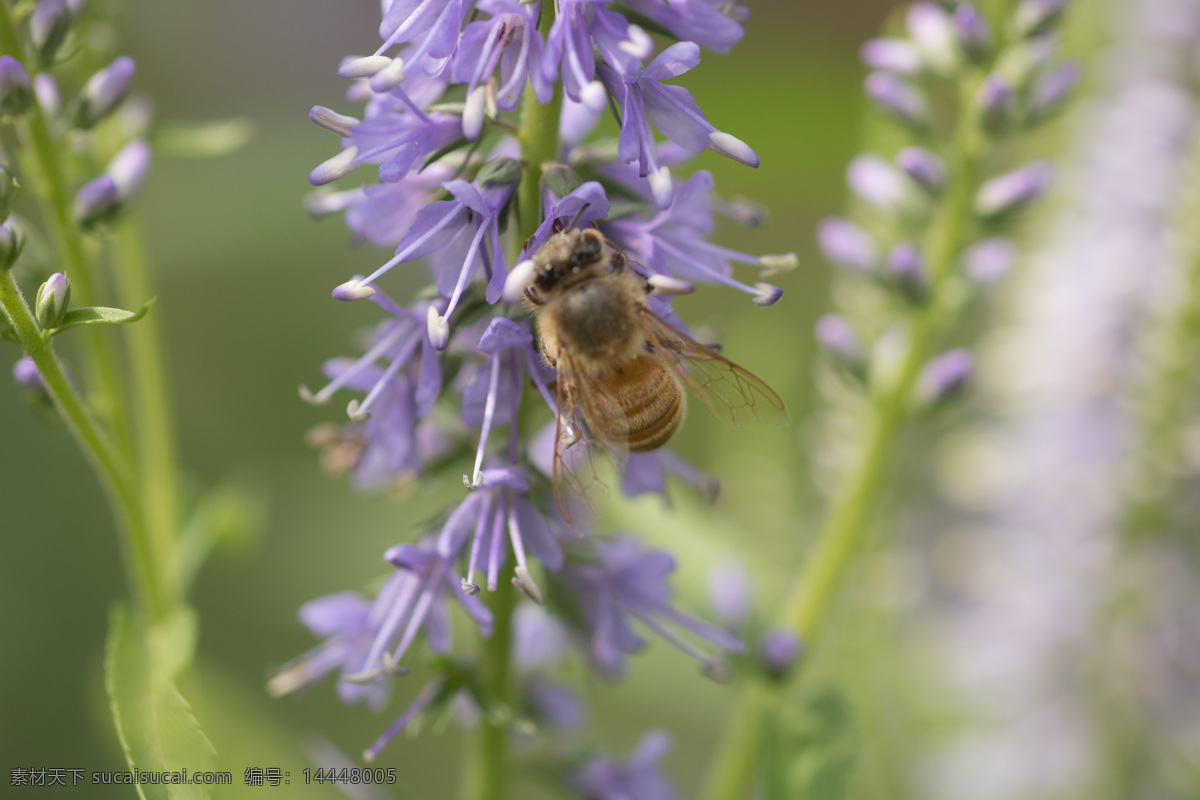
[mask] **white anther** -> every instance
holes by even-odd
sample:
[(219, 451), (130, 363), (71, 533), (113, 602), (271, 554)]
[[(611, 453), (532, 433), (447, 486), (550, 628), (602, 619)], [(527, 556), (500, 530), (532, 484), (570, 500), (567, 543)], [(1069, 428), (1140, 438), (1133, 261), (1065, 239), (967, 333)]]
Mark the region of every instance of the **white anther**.
[(780, 299), (783, 293), (782, 289), (766, 283), (756, 283), (754, 287), (759, 293), (751, 299), (754, 305), (764, 306), (772, 305)]
[(337, 74), (344, 78), (370, 78), (393, 63), (393, 59), (380, 55), (361, 57), (344, 59), (339, 68)]
[(482, 130), (486, 107), (486, 86), (480, 85), (471, 92), (466, 101), (462, 117), (463, 123), (463, 136), (470, 141), (477, 140)]
[(370, 417), (369, 411), (364, 411), (360, 409), (360, 405), (358, 399), (353, 399), (348, 403), (347, 410), (347, 415), (353, 422), (360, 423), (366, 422)]
[(430, 342), (435, 349), (440, 351), (446, 348), (449, 338), (449, 328), (447, 320), (439, 314), (435, 307), (430, 306), (427, 311), (427, 329)]
[(357, 280), (350, 280), (334, 288), (331, 294), (336, 299), (344, 301), (351, 301), (360, 300), (372, 297), (375, 293), (375, 289), (368, 285), (363, 285)]
[(760, 273), (760, 277), (764, 277), (795, 269), (799, 266), (798, 256), (794, 253), (787, 253), (785, 254), (772, 254), (764, 255), (759, 258), (759, 262), (763, 269)]
[(650, 276), (647, 280), (653, 290), (653, 294), (666, 296), (673, 295), (691, 294), (695, 291), (694, 285), (686, 281), (665, 275), (657, 274)]
[(673, 199), (674, 188), (669, 167), (661, 167), (648, 176), (652, 194), (657, 207), (664, 208), (670, 205)]
[(461, 578), (461, 585), (464, 592), (469, 595), (474, 596), (479, 594), (480, 590), (479, 586), (469, 581), (465, 578)]
[(603, 84), (597, 80), (593, 80), (582, 88), (580, 95), (582, 103), (590, 110), (594, 112), (598, 112), (603, 110), (607, 103), (607, 92)]
[(356, 162), (358, 151), (357, 145), (343, 149), (340, 153), (321, 164), (310, 173), (309, 180), (312, 185), (319, 186), (330, 183), (355, 171), (360, 166)]
[(618, 49), (638, 59), (644, 59), (649, 57), (653, 51), (653, 41), (643, 28), (636, 25), (630, 25), (627, 30), (628, 39), (621, 41), (618, 45)]
[(714, 131), (709, 134), (711, 148), (716, 152), (748, 166), (758, 168), (760, 161), (756, 153), (747, 145), (739, 139), (722, 131)]
[(396, 58), (370, 78), (370, 88), (377, 93), (386, 93), (400, 85), (406, 78), (405, 64), (401, 58)]
[(310, 112), (310, 120), (325, 129), (335, 133), (345, 138), (352, 135), (352, 129), (362, 121), (354, 117), (343, 115), (321, 106), (314, 106)]
[(319, 394), (314, 394), (307, 386), (302, 384), (298, 388), (299, 395), (302, 400), (313, 405), (322, 405), (327, 402), (328, 397), (324, 397)]
[(532, 282), (537, 265), (532, 259), (527, 259), (515, 265), (506, 278), (503, 289), (503, 299), (508, 302), (519, 302), (524, 295), (525, 290)]

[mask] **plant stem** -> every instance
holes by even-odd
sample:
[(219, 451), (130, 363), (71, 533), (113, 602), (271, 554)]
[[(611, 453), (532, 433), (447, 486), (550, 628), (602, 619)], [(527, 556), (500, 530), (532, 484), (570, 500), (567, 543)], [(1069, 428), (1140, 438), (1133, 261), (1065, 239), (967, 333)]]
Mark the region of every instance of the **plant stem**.
[(511, 581), (501, 580), (492, 597), (492, 611), (495, 621), (492, 636), (484, 642), (482, 653), (484, 669), (484, 688), (491, 700), (505, 710), (502, 717), (487, 713), (483, 713), (477, 737), (478, 745), (474, 763), (467, 770), (463, 794), (464, 800), (501, 800), (505, 796), (509, 769), (508, 760), (511, 723), (511, 654), (512, 620), (517, 592)]
[[(24, 140), (33, 151), (45, 212), (51, 223), (62, 259), (62, 270), (71, 281), (73, 296), (78, 306), (102, 304), (95, 278), (78, 228), (73, 224), (70, 198), (49, 124), (39, 103), (35, 101), (21, 118)], [(111, 332), (103, 326), (88, 326), (83, 332), (89, 367), (96, 384), (92, 402), (110, 427), (116, 445), (128, 454), (130, 441), (128, 421), (117, 358)], [(0, 51), (16, 54), (23, 53), (8, 3), (0, 0)], [(31, 77), (35, 77), (34, 60), (25, 58)]]
[[(531, 86), (526, 86), (523, 103), (519, 139), (524, 168), (517, 192), (516, 207), (519, 228), (525, 236), (532, 236), (541, 221), (541, 183), (544, 163), (558, 158), (558, 136), (561, 113), (562, 87), (556, 82), (551, 100), (544, 105), (539, 104)], [(553, 3), (547, 2), (543, 4), (539, 30), (545, 39), (548, 35), (554, 19)]]
[(138, 499), (136, 481), (123, 456), (107, 437), (69, 381), (49, 342), (44, 339), (10, 271), (0, 269), (0, 304), (14, 331), (22, 348), (34, 361), (50, 396), (70, 431), (92, 465), (106, 492), (119, 528), (124, 531), (123, 542), (132, 594), (151, 619), (159, 618), (165, 606), (159, 592), (154, 563), (145, 535), (144, 521)]
[[(143, 506), (149, 540), (163, 594), (172, 602), (179, 600), (178, 565), (174, 556), (178, 517), (177, 500), (178, 482), (175, 455), (175, 439), (160, 343), (161, 328), (154, 314), (125, 330), (128, 338), (135, 416), (138, 421), (136, 442)], [(119, 304), (127, 308), (138, 308), (151, 294), (144, 252), (137, 228), (131, 220), (124, 220), (115, 232), (114, 251)]]
[[(791, 586), (778, 625), (796, 634), (810, 653), (843, 578), (858, 551), (874, 511), (896, 438), (907, 420), (915, 384), (949, 319), (942, 289), (971, 226), (971, 202), (978, 188), (981, 142), (967, 114), (962, 114), (954, 137), (955, 147), (948, 155), (950, 180), (938, 215), (930, 227), (925, 249), (931, 268), (931, 302), (911, 313), (909, 347), (894, 382), (878, 395), (868, 411), (862, 456), (830, 509), (811, 552)], [(780, 699), (783, 690), (767, 685), (759, 679), (746, 690), (715, 756), (702, 797), (706, 800), (735, 800), (743, 795), (751, 779), (761, 745), (763, 713)], [(974, 91), (974, 85), (963, 86), (963, 107)], [(797, 669), (792, 677), (793, 682), (801, 671)]]

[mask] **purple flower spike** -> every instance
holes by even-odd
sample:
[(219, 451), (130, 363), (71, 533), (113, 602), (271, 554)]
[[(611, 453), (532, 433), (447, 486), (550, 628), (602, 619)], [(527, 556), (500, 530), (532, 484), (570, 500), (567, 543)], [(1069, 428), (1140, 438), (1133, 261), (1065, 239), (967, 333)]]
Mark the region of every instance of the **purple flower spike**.
[(918, 147), (906, 147), (897, 154), (896, 163), (914, 182), (933, 195), (939, 194), (945, 185), (946, 177), (946, 169), (940, 158), (928, 150)]
[(90, 128), (113, 111), (127, 95), (136, 72), (134, 60), (126, 56), (120, 56), (109, 65), (92, 76), (84, 87), (74, 112), (74, 121), (77, 126), (83, 128)]
[(873, 72), (865, 78), (864, 87), (869, 98), (883, 111), (905, 125), (918, 131), (927, 131), (931, 125), (932, 115), (928, 101), (922, 92), (910, 84), (890, 74), (883, 72)]
[(875, 270), (878, 258), (878, 250), (872, 238), (863, 230), (847, 220), (836, 217), (830, 217), (821, 221), (817, 227), (817, 242), (824, 256), (833, 264), (856, 272), (869, 273)]
[(3, 55), (0, 59), (0, 114), (11, 116), (20, 116), (31, 106), (33, 99), (33, 93), (29, 75), (23, 65), (11, 56)]
[(963, 349), (956, 349), (935, 357), (923, 369), (918, 378), (915, 396), (923, 407), (933, 407), (947, 402), (960, 394), (967, 384), (974, 370), (974, 362), (969, 352)]
[(972, 61), (979, 62), (986, 58), (990, 53), (992, 45), (992, 33), (986, 20), (980, 12), (970, 3), (963, 2), (957, 5), (954, 10), (954, 23), (959, 42), (964, 51)]
[(1075, 61), (1064, 64), (1038, 80), (1032, 88), (1028, 113), (1029, 121), (1038, 121), (1050, 117), (1064, 106), (1082, 77), (1082, 66)]
[(887, 268), (889, 276), (899, 291), (909, 300), (914, 303), (923, 303), (928, 296), (929, 284), (928, 267), (922, 254), (914, 244), (905, 242), (897, 245), (889, 252), (887, 259)]
[(642, 740), (626, 762), (616, 762), (604, 756), (593, 757), (571, 777), (571, 782), (576, 791), (587, 800), (682, 800), (673, 790), (669, 782), (658, 770), (658, 763), (670, 748), (670, 737), (662, 731), (651, 731)]
[(983, 218), (994, 218), (1013, 212), (1028, 205), (1044, 193), (1053, 182), (1053, 172), (1049, 165), (1043, 162), (1036, 162), (987, 181), (981, 188), (975, 199), (975, 211)]
[[(741, 652), (744, 646), (737, 637), (681, 612), (671, 605), (671, 589), (666, 579), (675, 568), (675, 560), (666, 552), (645, 550), (632, 538), (619, 538), (614, 540), (597, 542), (578, 559), (569, 558), (563, 569), (563, 581), (571, 600), (579, 612), (575, 633), (583, 638), (595, 667), (603, 674), (615, 676), (623, 672), (625, 655), (639, 651), (646, 643), (634, 630), (631, 623), (636, 620), (700, 664), (707, 675), (723, 674), (724, 661), (720, 651)], [(718, 650), (715, 654), (683, 637), (675, 628), (682, 629)]]
[(26, 356), (19, 359), (13, 366), (13, 376), (16, 383), (23, 388), (40, 395), (46, 394), (47, 390), (39, 370), (32, 358)]
[(919, 74), (921, 67), (920, 56), (911, 43), (903, 39), (885, 38), (877, 38), (866, 41), (860, 49), (860, 59), (868, 68), (910, 77)]
[[(466, 118), (472, 106), (483, 102), (479, 89), (485, 87), (498, 66), (501, 72), (499, 87), (495, 92), (495, 102), (499, 109), (510, 113), (516, 108), (526, 83), (530, 82), (540, 102), (549, 102), (553, 87), (543, 74), (540, 65), (544, 44), (537, 30), (538, 5), (510, 0), (481, 0), (476, 6), (492, 16), (491, 20), (472, 22), (464, 30), (451, 63), (452, 80), (466, 85), (468, 112), (463, 112)], [(465, 131), (471, 140), (471, 131)]]

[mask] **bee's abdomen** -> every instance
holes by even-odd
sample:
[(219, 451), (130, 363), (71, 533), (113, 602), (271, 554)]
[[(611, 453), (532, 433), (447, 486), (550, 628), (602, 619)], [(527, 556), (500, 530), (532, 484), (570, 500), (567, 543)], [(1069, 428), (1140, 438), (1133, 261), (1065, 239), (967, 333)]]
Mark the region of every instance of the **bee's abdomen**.
[(621, 371), (609, 381), (613, 394), (624, 413), (622, 418), (589, 421), (599, 438), (626, 443), (629, 451), (635, 453), (652, 451), (666, 444), (681, 427), (686, 415), (686, 397), (678, 380), (656, 357), (645, 355), (622, 367)]

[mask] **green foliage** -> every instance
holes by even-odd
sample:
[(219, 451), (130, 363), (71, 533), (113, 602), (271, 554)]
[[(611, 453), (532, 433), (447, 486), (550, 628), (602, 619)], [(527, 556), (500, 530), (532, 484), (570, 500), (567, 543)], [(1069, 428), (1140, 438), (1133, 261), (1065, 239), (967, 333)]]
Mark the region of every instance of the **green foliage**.
[(859, 749), (858, 734), (849, 705), (839, 690), (831, 688), (822, 688), (808, 691), (794, 698), (766, 720), (765, 751), (765, 800), (841, 800), (847, 796)]
[(127, 324), (135, 322), (143, 318), (147, 314), (154, 301), (153, 297), (143, 305), (141, 309), (135, 312), (115, 308), (103, 307), (88, 307), (71, 310), (64, 316), (61, 324), (47, 332), (48, 336), (56, 335), (68, 329), (85, 325), (102, 323), (113, 324)]

